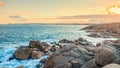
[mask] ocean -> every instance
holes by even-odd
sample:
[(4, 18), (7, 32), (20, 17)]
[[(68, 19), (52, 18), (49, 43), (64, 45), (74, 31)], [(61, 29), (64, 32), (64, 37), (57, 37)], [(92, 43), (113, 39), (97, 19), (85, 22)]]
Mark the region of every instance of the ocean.
[(69, 40), (73, 40), (77, 39), (81, 37), (85, 38), (85, 39), (94, 44), (99, 42), (105, 40), (104, 38), (94, 38), (86, 36), (91, 33), (89, 33), (84, 30), (79, 30), (87, 26), (89, 25), (16, 25), (18, 24), (14, 25), (12, 24), (10, 25), (0, 25), (0, 67), (9, 68), (13, 68), (19, 66), (25, 66), (27, 68), (36, 68), (36, 66), (42, 58), (44, 58), (49, 57), (47, 56), (43, 56), (43, 57), (39, 59), (31, 60), (33, 59), (25, 60), (20, 60), (12, 59), (14, 60), (9, 60), (10, 57), (13, 56), (14, 52), (17, 48), (17, 47), (22, 46), (28, 46), (30, 40), (40, 40), (44, 42), (58, 42), (60, 40), (65, 38)]

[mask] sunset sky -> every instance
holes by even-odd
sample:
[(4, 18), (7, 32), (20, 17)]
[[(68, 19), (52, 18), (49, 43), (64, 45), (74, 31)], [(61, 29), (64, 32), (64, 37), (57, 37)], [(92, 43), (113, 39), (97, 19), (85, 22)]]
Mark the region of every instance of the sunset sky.
[(4, 24), (13, 23), (17, 24), (24, 23), (100, 23), (115, 22), (119, 22), (120, 20), (120, 0), (0, 0), (0, 24)]

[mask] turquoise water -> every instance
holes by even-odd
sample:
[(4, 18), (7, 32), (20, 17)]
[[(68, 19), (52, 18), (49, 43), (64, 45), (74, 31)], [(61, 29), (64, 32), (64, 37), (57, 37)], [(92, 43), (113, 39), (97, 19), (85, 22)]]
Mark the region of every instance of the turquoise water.
[[(28, 60), (15, 60), (17, 59), (9, 60), (9, 59), (13, 54), (16, 49), (16, 47), (23, 46), (21, 45), (27, 46), (30, 40), (41, 40), (47, 42), (56, 42), (61, 39), (65, 38), (71, 40), (73, 40), (79, 38), (81, 36), (85, 36), (86, 34), (86, 32), (85, 31), (81, 31), (80, 29), (87, 26), (88, 25), (0, 25), (0, 67), (4, 67), (13, 68), (17, 66), (21, 66), (22, 65), (27, 67), (25, 68), (35, 68), (35, 67), (39, 62), (41, 59), (42, 58), (35, 60), (30, 59)], [(44, 56), (43, 58), (47, 57), (48, 56)]]

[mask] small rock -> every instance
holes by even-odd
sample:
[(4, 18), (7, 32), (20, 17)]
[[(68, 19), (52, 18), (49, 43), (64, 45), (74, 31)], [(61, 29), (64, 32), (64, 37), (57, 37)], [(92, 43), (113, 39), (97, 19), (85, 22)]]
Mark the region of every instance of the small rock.
[(63, 39), (58, 42), (60, 43), (71, 43), (73, 42), (66, 39)]

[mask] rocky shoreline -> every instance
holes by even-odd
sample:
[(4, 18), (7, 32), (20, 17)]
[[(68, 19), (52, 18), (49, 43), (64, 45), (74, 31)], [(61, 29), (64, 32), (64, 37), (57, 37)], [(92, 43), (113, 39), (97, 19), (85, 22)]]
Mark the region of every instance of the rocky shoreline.
[[(82, 29), (92, 33), (92, 35), (88, 35), (94, 37), (99, 37), (103, 36), (104, 37), (108, 37), (112, 36), (118, 38), (120, 38), (120, 23), (112, 23), (108, 24), (94, 24), (84, 28)], [(96, 35), (96, 33), (97, 33), (97, 34)], [(100, 34), (100, 35), (99, 36), (99, 34)], [(93, 36), (94, 35), (96, 36)]]
[[(50, 57), (41, 60), (41, 61), (39, 62), (44, 64), (43, 68), (119, 68), (120, 66), (120, 40), (116, 40), (112, 41), (113, 40), (107, 40), (101, 43), (94, 45), (82, 38), (79, 38), (79, 39), (72, 41), (65, 39), (60, 40), (58, 43), (53, 43), (49, 44), (45, 42), (37, 41), (31, 41), (29, 42), (29, 46), (22, 46), (17, 49), (14, 54), (14, 57), (19, 60), (36, 59), (40, 58), (45, 55), (47, 55)], [(36, 65), (37, 68), (41, 68), (42, 66), (43, 65), (40, 64)], [(26, 68), (23, 66), (19, 66), (21, 67), (16, 67), (19, 68)], [(113, 66), (115, 67), (110, 67)]]

